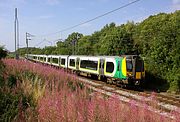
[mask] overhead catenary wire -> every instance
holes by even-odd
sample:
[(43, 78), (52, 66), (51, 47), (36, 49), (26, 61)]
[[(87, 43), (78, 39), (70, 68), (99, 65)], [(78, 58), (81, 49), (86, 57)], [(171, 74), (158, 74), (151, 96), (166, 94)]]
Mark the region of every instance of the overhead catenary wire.
[(132, 1), (115, 9), (112, 10), (100, 15), (93, 18), (80, 23), (66, 28), (53, 33), (46, 34), (42, 35), (39, 35), (39, 37), (43, 37), (52, 35), (63, 32), (67, 31), (82, 25), (90, 22), (105, 16), (110, 14), (114, 12), (129, 6), (137, 2), (142, 1), (140, 0), (134, 0), (136, 1)]
[(51, 47), (53, 45), (51, 41), (49, 41), (46, 39), (43, 40), (35, 45), (34, 46), (34, 47), (38, 46), (44, 42), (46, 41), (47, 42), (51, 44)]

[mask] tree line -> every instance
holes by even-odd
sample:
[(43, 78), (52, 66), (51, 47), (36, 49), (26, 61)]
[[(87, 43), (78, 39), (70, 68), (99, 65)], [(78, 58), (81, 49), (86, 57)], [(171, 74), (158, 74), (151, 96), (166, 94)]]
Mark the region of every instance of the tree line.
[[(156, 15), (150, 16), (146, 19), (141, 22), (137, 23), (132, 22), (128, 21), (126, 24), (118, 25), (114, 24), (116, 23), (111, 23), (104, 26), (101, 30), (97, 31), (90, 35), (84, 35), (80, 33), (76, 32), (69, 35), (64, 41), (60, 41), (56, 43), (56, 46), (48, 46), (41, 49), (33, 47), (29, 49), (29, 53), (36, 54), (50, 54), (73, 55), (118, 55), (137, 54), (141, 56), (145, 61), (146, 76), (148, 83), (148, 87), (157, 87), (158, 89), (172, 91), (177, 93), (180, 92), (180, 60), (179, 62), (180, 56), (180, 10), (173, 13), (161, 13)], [(19, 51), (22, 56), (26, 53), (26, 48), (20, 48)]]

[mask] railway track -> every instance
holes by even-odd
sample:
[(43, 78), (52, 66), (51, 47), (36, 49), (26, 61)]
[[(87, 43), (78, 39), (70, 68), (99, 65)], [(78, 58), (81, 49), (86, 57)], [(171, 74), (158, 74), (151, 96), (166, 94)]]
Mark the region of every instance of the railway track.
[(171, 112), (175, 112), (179, 114), (180, 116), (180, 99), (169, 96), (163, 94), (146, 91), (143, 92), (126, 89), (121, 88), (115, 85), (106, 84), (105, 82), (94, 80), (88, 78), (82, 77), (78, 77), (78, 79), (84, 83), (90, 88), (93, 90), (101, 93), (108, 96), (112, 96), (114, 95), (119, 96), (119, 99), (124, 102), (129, 103), (133, 100), (136, 101), (138, 107), (144, 107), (142, 106), (144, 103), (146, 104), (150, 107), (148, 107), (149, 110), (158, 114), (163, 115), (170, 118), (174, 119), (174, 117), (171, 113)]
[[(135, 94), (142, 97), (142, 98), (145, 97), (152, 97), (152, 94), (154, 94), (156, 99), (157, 100), (161, 102), (164, 102), (175, 106), (180, 107), (180, 94), (178, 98), (178, 94), (177, 96), (169, 96), (172, 94), (156, 93), (152, 91), (141, 90), (139, 91), (140, 90), (129, 89), (125, 89), (111, 84), (111, 85), (101, 81), (93, 80), (88, 78), (82, 77), (85, 79), (89, 80), (94, 83), (98, 84), (102, 84), (100, 85), (104, 87), (103, 88), (108, 90), (109, 89), (110, 91), (117, 90), (122, 90), (120, 91), (131, 93), (129, 94)], [(139, 97), (136, 98), (139, 99)], [(130, 95), (132, 96), (134, 95)]]

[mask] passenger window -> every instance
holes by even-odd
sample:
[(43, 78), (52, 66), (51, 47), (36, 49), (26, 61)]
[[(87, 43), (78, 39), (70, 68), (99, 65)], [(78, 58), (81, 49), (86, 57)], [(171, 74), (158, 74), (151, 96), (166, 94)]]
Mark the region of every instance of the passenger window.
[(106, 72), (111, 73), (114, 71), (114, 63), (112, 62), (106, 62)]
[(98, 65), (98, 61), (85, 60), (81, 60), (80, 67), (83, 68), (89, 69), (92, 70), (97, 70)]
[(70, 59), (70, 66), (75, 67), (75, 59)]
[(50, 59), (52, 58), (48, 58), (48, 62), (50, 62)]
[(65, 65), (65, 59), (63, 57), (61, 60), (61, 65)]
[(58, 59), (57, 58), (53, 58), (52, 61), (54, 63), (58, 64)]

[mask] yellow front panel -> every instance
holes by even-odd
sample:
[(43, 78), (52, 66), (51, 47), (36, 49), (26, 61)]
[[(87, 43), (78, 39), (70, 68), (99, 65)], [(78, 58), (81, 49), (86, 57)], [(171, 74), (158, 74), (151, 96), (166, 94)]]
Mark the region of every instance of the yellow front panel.
[(136, 72), (136, 79), (141, 79), (141, 72)]
[(126, 59), (125, 57), (122, 61), (122, 72), (123, 76), (127, 77), (125, 76), (127, 76), (127, 72), (125, 71), (127, 71), (126, 66)]
[(145, 72), (140, 73), (142, 72), (136, 72), (136, 79), (143, 79), (145, 76)]

